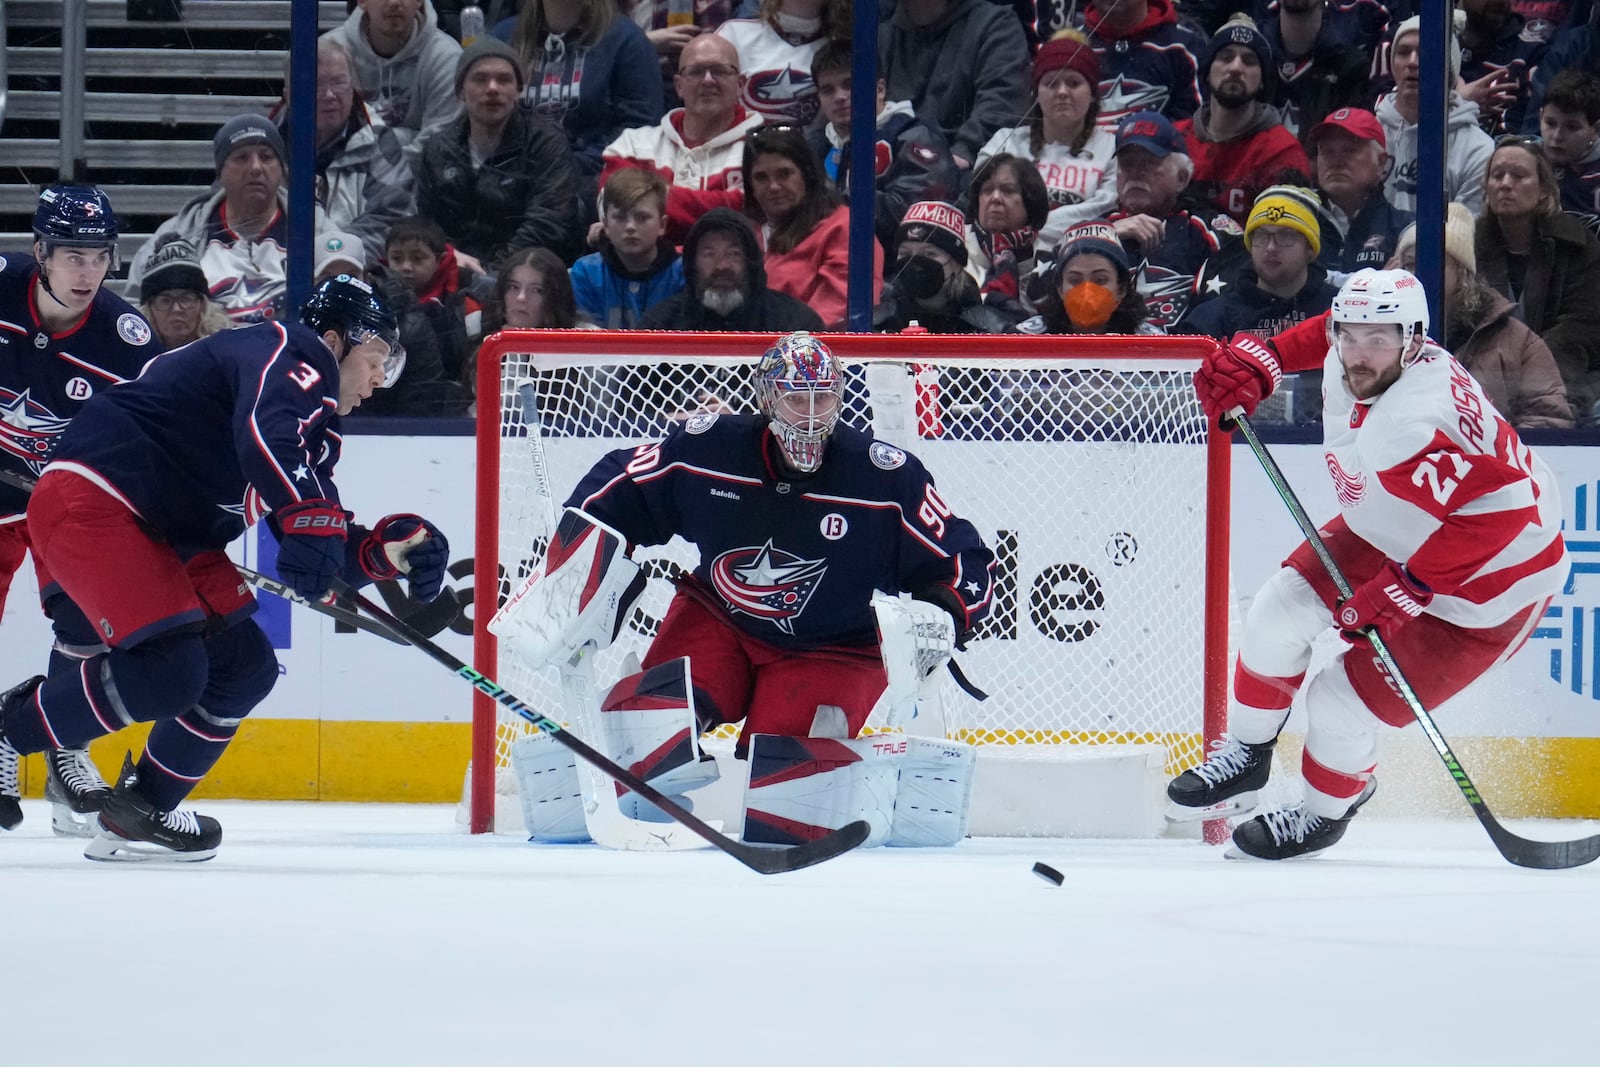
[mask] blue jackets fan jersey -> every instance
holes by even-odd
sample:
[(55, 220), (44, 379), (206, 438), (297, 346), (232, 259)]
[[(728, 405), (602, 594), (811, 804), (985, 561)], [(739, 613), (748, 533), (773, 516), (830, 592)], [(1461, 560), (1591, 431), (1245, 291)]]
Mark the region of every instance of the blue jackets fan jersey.
[(790, 482), (775, 474), (765, 422), (759, 416), (697, 414), (662, 441), (609, 453), (580, 483), (567, 503), (619, 530), (632, 545), (662, 545), (676, 533), (698, 547), (701, 559), (692, 576), (703, 598), (723, 608), (737, 629), (777, 647), (795, 649), (876, 644), (875, 622), (868, 603), (873, 590), (921, 592), (937, 586), (948, 592), (929, 598), (965, 610), (968, 629), (980, 621), (991, 605), (991, 556), (972, 524), (951, 514), (919, 459), (841, 423), (830, 440), (821, 469), (810, 477)]
[(121, 496), (182, 555), (226, 546), (267, 511), (309, 498), (339, 499), (331, 476), (340, 451), (338, 403), (339, 371), (334, 355), (313, 331), (297, 323), (268, 323), (219, 333), (183, 347), (157, 361), (137, 380), (96, 398), (62, 436), (51, 466), (68, 466)]
[[(39, 282), (38, 269), (31, 259), (0, 259), (0, 468), (36, 480), (66, 427), (89, 400), (112, 385), (137, 377), (143, 366), (163, 349), (145, 320), (126, 302), (102, 287), (81, 324), (66, 333), (53, 334), (40, 325), (32, 299)], [(0, 524), (18, 520), (27, 507), (27, 494), (0, 483)]]

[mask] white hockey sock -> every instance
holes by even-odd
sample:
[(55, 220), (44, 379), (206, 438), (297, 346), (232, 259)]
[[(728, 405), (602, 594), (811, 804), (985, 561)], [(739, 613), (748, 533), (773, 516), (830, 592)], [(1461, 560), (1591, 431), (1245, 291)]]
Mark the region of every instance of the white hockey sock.
[(1305, 805), (1307, 810), (1328, 819), (1343, 818), (1372, 775), (1376, 762), (1379, 721), (1363, 704), (1348, 680), (1342, 655), (1315, 676), (1305, 696), (1308, 725), (1302, 769), (1306, 784)]

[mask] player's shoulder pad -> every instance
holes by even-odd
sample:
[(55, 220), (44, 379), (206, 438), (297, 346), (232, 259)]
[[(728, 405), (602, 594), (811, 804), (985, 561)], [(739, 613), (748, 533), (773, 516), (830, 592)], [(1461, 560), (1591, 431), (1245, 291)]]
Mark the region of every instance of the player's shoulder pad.
[(123, 343), (136, 348), (151, 348), (158, 351), (161, 346), (148, 322), (131, 303), (102, 286), (96, 295), (91, 316), (99, 321)]

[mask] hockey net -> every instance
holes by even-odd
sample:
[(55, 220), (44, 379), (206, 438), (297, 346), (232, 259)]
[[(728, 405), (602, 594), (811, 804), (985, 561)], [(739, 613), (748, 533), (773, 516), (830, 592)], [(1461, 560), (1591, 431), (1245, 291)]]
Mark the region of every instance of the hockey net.
[[(964, 671), (991, 696), (979, 704), (945, 679), (926, 704), (943, 722), (922, 730), (981, 745), (1162, 745), (1172, 772), (1197, 762), (1207, 740), (1220, 735), (1226, 702), (1228, 461), (1225, 437), (1209, 433), (1189, 380), (1212, 343), (1204, 338), (827, 335), (826, 339), (848, 370), (844, 419), (920, 456), (955, 513), (972, 521), (997, 556), (997, 584), (992, 611), (961, 659)], [(553, 674), (501, 656), (485, 624), (522, 577), (539, 567), (556, 514), (581, 477), (605, 452), (661, 438), (676, 422), (700, 410), (755, 411), (748, 372), (773, 336), (506, 330), (486, 340), (479, 355), (475, 666), (526, 701), (560, 719), (558, 686)], [(491, 828), (495, 793), (515, 792), (508, 747), (529, 726), (480, 693), (475, 708), (470, 820), (474, 833)], [(636, 553), (652, 581), (614, 646), (595, 658), (601, 688), (620, 677), (627, 654), (642, 655), (671, 597), (670, 576), (696, 566), (693, 546), (678, 540)]]

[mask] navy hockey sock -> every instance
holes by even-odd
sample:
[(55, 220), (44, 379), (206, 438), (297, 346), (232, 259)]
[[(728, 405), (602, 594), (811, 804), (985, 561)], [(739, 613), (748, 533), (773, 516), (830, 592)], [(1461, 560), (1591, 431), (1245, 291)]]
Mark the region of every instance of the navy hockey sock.
[(210, 637), (205, 644), (209, 662), (209, 678), (197, 704), (177, 717), (159, 722), (153, 727), (138, 766), (139, 792), (162, 811), (174, 810), (218, 761), (237, 731), (243, 718), (270, 693), (278, 675), (278, 664), (267, 637), (253, 621), (246, 621)]

